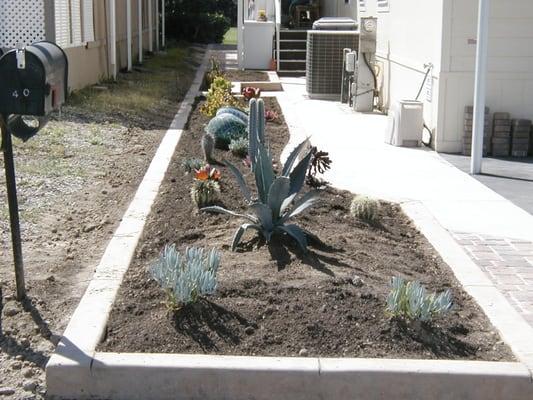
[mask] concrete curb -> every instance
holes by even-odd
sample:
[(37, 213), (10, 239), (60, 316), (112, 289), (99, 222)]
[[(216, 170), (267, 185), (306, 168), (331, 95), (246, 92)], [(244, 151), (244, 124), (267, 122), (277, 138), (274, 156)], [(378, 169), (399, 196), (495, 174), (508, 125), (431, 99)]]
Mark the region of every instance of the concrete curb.
[(532, 349), (530, 328), (442, 227), (420, 203), (406, 203), (401, 206), (450, 266), (467, 291), (476, 299), (521, 361), (515, 363), (419, 360), (246, 357), (166, 354), (124, 354), (96, 352), (96, 348), (105, 332), (107, 319), (124, 275), (133, 256), (147, 217), (190, 112), (207, 66), (209, 55), (208, 50), (194, 81), (120, 225), (108, 246), (92, 280), (46, 369), (49, 399), (106, 399), (251, 400), (354, 400), (392, 399), (397, 400), (432, 399), (460, 400), (521, 400), (533, 398), (533, 384), (531, 378)]

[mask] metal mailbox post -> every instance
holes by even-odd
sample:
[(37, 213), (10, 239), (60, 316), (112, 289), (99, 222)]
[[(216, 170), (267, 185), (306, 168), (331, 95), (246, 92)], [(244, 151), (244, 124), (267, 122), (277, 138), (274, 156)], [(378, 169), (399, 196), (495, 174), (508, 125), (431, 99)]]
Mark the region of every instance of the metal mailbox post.
[[(54, 43), (48, 42), (39, 42), (29, 46), (8, 51), (4, 53), (0, 52), (0, 126), (6, 178), (7, 194), (8, 198), (17, 292), (17, 299), (22, 300), (26, 296), (17, 194), (11, 134), (25, 141), (35, 135), (46, 123), (48, 114), (57, 109), (65, 102), (68, 92), (68, 60), (62, 49)], [(38, 123), (35, 127), (25, 123), (25, 116), (37, 117)]]

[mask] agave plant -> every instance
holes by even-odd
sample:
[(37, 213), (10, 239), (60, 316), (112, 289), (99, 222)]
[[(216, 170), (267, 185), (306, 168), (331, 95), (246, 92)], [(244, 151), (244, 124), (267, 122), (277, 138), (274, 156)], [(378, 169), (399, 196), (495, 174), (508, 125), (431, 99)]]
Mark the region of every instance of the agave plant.
[(274, 233), (288, 234), (295, 240), (303, 251), (307, 252), (307, 236), (304, 230), (298, 226), (288, 222), (294, 217), (300, 214), (316, 203), (318, 199), (318, 191), (311, 191), (296, 199), (304, 184), (306, 174), (312, 155), (310, 151), (297, 163), (298, 158), (308, 146), (307, 138), (291, 152), (282, 170), (281, 176), (275, 176), (272, 163), (272, 157), (261, 142), (257, 142), (257, 149), (254, 157), (256, 167), (254, 171), (258, 198), (254, 200), (241, 172), (229, 162), (225, 162), (226, 166), (232, 171), (249, 206), (249, 213), (242, 214), (234, 212), (218, 206), (206, 207), (201, 210), (222, 213), (241, 218), (247, 221), (239, 227), (234, 235), (232, 245), (233, 251), (237, 248), (245, 232), (249, 229), (255, 229), (269, 243)]

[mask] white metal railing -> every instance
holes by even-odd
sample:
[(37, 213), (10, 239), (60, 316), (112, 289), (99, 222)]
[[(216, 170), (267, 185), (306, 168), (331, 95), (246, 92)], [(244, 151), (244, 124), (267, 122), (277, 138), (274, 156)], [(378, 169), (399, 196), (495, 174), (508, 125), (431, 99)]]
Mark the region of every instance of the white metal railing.
[(275, 31), (276, 39), (275, 37), (276, 51), (276, 70), (279, 71), (280, 59), (280, 40), (281, 20), (281, 16), (282, 12), (281, 9), (281, 0), (275, 0)]

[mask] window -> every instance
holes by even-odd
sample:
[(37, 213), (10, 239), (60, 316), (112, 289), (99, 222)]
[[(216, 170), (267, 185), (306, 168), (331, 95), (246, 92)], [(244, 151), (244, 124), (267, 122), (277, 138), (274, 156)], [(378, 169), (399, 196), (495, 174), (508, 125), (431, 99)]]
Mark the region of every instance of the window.
[(390, 0), (377, 0), (377, 12), (389, 12), (389, 6)]
[(55, 21), (56, 43), (63, 48), (67, 47), (80, 46), (85, 42), (94, 40), (93, 2), (93, 0), (55, 0)]
[(359, 0), (359, 11), (364, 12), (366, 11), (366, 0)]

